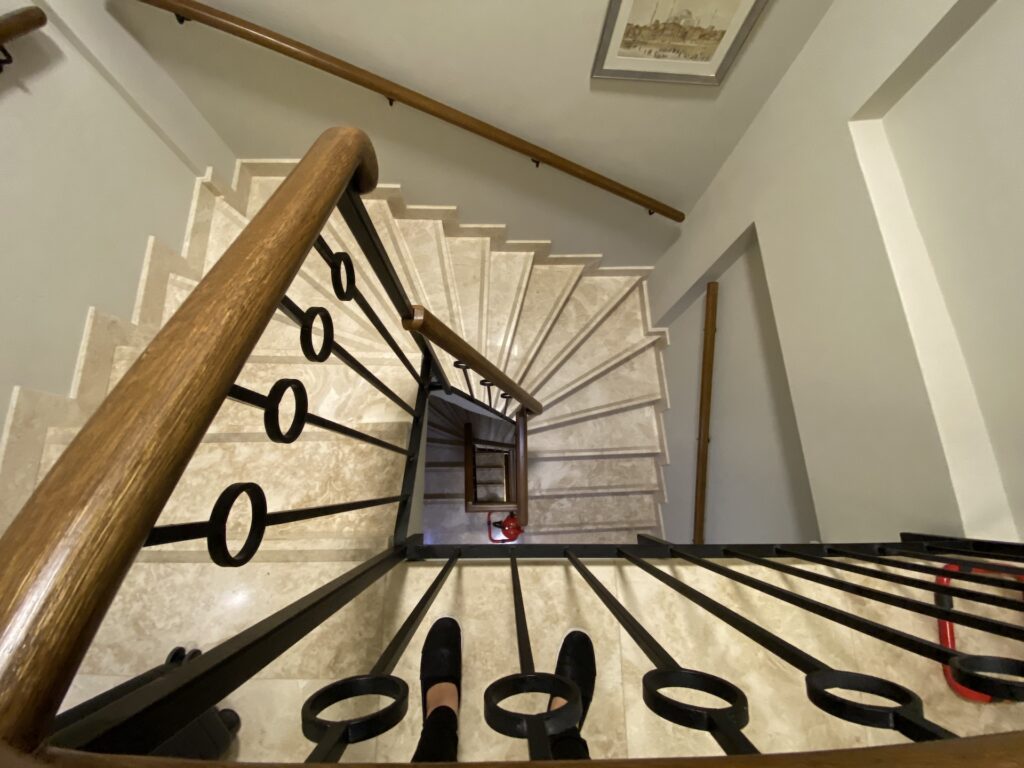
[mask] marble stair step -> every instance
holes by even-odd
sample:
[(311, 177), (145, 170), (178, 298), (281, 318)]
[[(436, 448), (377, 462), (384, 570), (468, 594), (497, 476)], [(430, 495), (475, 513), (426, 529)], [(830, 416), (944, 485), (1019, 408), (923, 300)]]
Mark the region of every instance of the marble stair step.
[(557, 401), (563, 397), (571, 397), (571, 393), (613, 369), (618, 362), (633, 355), (647, 343), (658, 343), (661, 337), (646, 332), (645, 313), (642, 290), (634, 289), (588, 335), (571, 354), (563, 358), (558, 368), (535, 390), (535, 394), (542, 402)]
[(531, 459), (538, 457), (548, 458), (553, 456), (570, 457), (574, 455), (603, 456), (611, 457), (644, 454), (664, 457), (665, 449), (663, 445), (660, 414), (655, 406), (644, 405), (638, 407), (588, 419), (561, 424), (529, 435), (528, 442)]
[(661, 489), (660, 467), (654, 457), (632, 457), (628, 458), (603, 458), (536, 460), (531, 461), (529, 467), (529, 492), (531, 498), (576, 495), (603, 495), (624, 494), (633, 492), (656, 493)]
[[(394, 423), (412, 423), (410, 414), (345, 364), (333, 358), (323, 363), (311, 363), (301, 356), (293, 357), (253, 355), (244, 367), (236, 380), (236, 384), (264, 395), (268, 394), (276, 382), (283, 379), (295, 379), (301, 382), (307, 394), (309, 412), (353, 428), (358, 428), (351, 420), (354, 415), (363, 426), (362, 431), (386, 440), (380, 429), (394, 435)], [(261, 409), (227, 399), (208, 430), (208, 434), (242, 432), (263, 433), (264, 414)], [(365, 363), (377, 377), (411, 407), (415, 404), (417, 385), (405, 368), (388, 355), (376, 360), (367, 355)], [(143, 350), (132, 347), (122, 347), (117, 350), (109, 384), (111, 390)], [(282, 408), (281, 422), (285, 423), (284, 411), (292, 405), (290, 394)], [(402, 446), (407, 443), (407, 430), (397, 435)]]
[(488, 360), (504, 370), (506, 357), (516, 332), (532, 266), (533, 254), (528, 252), (492, 251), (489, 258), (488, 281), (488, 297), (485, 309), (485, 328), (482, 352)]
[[(377, 342), (378, 337), (372, 326), (359, 309), (348, 302), (339, 302), (332, 292), (329, 270), (314, 248), (306, 258), (299, 272), (288, 289), (287, 295), (303, 309), (312, 306), (326, 306), (335, 318), (335, 327), (339, 332), (348, 331), (351, 337)], [(234, 241), (248, 223), (248, 219), (221, 198), (213, 210), (204, 268), (204, 274), (208, 273)]]
[(603, 269), (593, 274), (584, 276), (578, 281), (545, 340), (529, 364), (520, 374), (520, 382), (529, 392), (536, 392), (559, 366), (563, 360), (575, 350), (610, 312), (614, 310), (636, 284), (639, 278), (634, 275), (606, 274)]
[(530, 420), (530, 432), (531, 436), (560, 425), (580, 420), (593, 418), (644, 405), (668, 405), (667, 394), (659, 352), (654, 344), (645, 344), (639, 352), (621, 361), (603, 373), (559, 400), (545, 402), (545, 411)]
[[(329, 433), (325, 435), (302, 436), (294, 443), (285, 445), (272, 443), (259, 434), (224, 435), (224, 440), (200, 444), (158, 519), (159, 525), (206, 521), (222, 491), (235, 482), (256, 482), (264, 489), (269, 512), (291, 510), (394, 496), (399, 495), (406, 462), (406, 456)], [(355, 531), (389, 535), (393, 527), (394, 504), (285, 524), (289, 535)], [(43, 454), (39, 474), (45, 473), (66, 447), (76, 430), (51, 430)], [(248, 515), (245, 501), (239, 501), (238, 512), (228, 516), (228, 531), (248, 531)], [(405, 425), (395, 425), (396, 432), (405, 430)]]
[(489, 274), (490, 264), (489, 239), (480, 237), (447, 237), (449, 259), (454, 279), (454, 291), (457, 304), (460, 308), (463, 337), (473, 348), (479, 350), (483, 348), (484, 314), (488, 303)]
[(425, 473), (424, 492), (429, 495), (446, 494), (456, 493), (463, 498), (465, 484), (463, 467), (452, 467), (438, 468), (434, 467), (428, 469)]
[(532, 268), (517, 327), (505, 364), (504, 370), (516, 381), (520, 380), (523, 369), (538, 351), (583, 272), (585, 265), (577, 264), (556, 265), (535, 263)]

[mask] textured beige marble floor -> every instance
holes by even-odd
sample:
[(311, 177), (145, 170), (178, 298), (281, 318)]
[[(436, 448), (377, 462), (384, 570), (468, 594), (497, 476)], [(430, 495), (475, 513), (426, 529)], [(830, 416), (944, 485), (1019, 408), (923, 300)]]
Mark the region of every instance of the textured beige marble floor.
[[(156, 664), (175, 643), (207, 649), (355, 565), (353, 563), (254, 563), (242, 569), (221, 569), (206, 563), (137, 563), (107, 617), (64, 705), (70, 706)], [(644, 625), (680, 665), (720, 675), (744, 689), (750, 701), (750, 722), (744, 732), (763, 753), (900, 743), (906, 741), (896, 733), (853, 725), (824, 714), (806, 699), (802, 674), (642, 571), (622, 561), (590, 561), (591, 571)], [(551, 672), (562, 637), (570, 628), (584, 628), (593, 638), (599, 662), (597, 693), (584, 731), (593, 757), (659, 757), (720, 754), (710, 735), (668, 724), (643, 705), (640, 678), (652, 665), (570, 565), (524, 561), (520, 566), (534, 659), (539, 670)], [(439, 562), (401, 565), (224, 700), (243, 717), (236, 758), (246, 760), (303, 760), (312, 746), (301, 734), (299, 712), (303, 700), (321, 685), (344, 676), (365, 673), (437, 573)], [(418, 678), (419, 649), (431, 623), (442, 615), (456, 616), (462, 624), (465, 659), (460, 752), (461, 761), (527, 759), (526, 743), (494, 733), (483, 722), (483, 692), (489, 682), (518, 670), (510, 579), (507, 563), (462, 562), (453, 572), (394, 670), (412, 689), (407, 716), (392, 732), (349, 749), (343, 761), (407, 762), (416, 746), (421, 718)], [(962, 736), (1020, 728), (1024, 704), (970, 704), (948, 690), (937, 664), (810, 614), (701, 568), (676, 561), (657, 565), (838, 669), (880, 675), (911, 688), (923, 698), (927, 717)], [(936, 636), (935, 621), (750, 564), (726, 561), (729, 567), (929, 640)], [(964, 629), (957, 636), (966, 650), (1024, 658), (1023, 644)], [(1021, 616), (958, 599), (958, 607), (1018, 624)], [(327, 716), (347, 716), (376, 706), (371, 700), (328, 710)], [(930, 592), (891, 586), (888, 591), (930, 601)], [(850, 580), (885, 589), (884, 582), (851, 575)], [(684, 700), (699, 703), (694, 694), (676, 691)], [(541, 707), (540, 696), (519, 705)], [(813, 565), (801, 565), (815, 571), (838, 572)]]

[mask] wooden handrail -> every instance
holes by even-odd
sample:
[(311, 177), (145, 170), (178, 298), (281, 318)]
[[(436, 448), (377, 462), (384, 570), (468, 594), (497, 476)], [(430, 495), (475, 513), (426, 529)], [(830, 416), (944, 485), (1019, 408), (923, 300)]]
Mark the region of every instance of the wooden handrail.
[(506, 147), (527, 157), (563, 172), (677, 222), (685, 220), (685, 213), (673, 207), (513, 134), (414, 90), (407, 88), (327, 53), (246, 20), (193, 0), (139, 0), (144, 3), (173, 13), (185, 19), (198, 22), (264, 47), (378, 93), (392, 101), (401, 103)]
[(413, 305), (413, 317), (403, 320), (403, 326), (407, 330), (421, 334), (424, 338), (440, 347), (460, 361), (466, 364), (477, 373), (521, 404), (524, 409), (535, 416), (543, 411), (543, 406), (535, 398), (429, 311), (421, 305)]
[(29, 6), (0, 15), (0, 46), (43, 26), (47, 23), (47, 16), (43, 10), (34, 6)]
[(708, 282), (707, 287), (704, 323), (699, 404), (698, 449), (696, 465), (693, 543), (698, 544), (704, 543), (708, 467), (710, 436), (710, 420), (717, 312), (718, 282)]
[[(595, 768), (876, 768), (892, 766), (900, 768), (962, 768), (967, 765), (982, 768), (1016, 768), (1024, 751), (1024, 732), (1009, 733), (884, 746), (755, 755), (670, 758), (596, 759), (589, 764)], [(177, 759), (75, 752), (50, 748), (40, 757), (15, 754), (0, 743), (0, 764), (12, 768), (190, 768), (199, 765), (196, 761)], [(488, 761), (479, 763), (480, 768), (522, 768), (523, 762)], [(201, 762), (202, 768), (239, 768), (240, 763), (217, 760)], [(545, 761), (545, 768), (579, 768), (579, 761)], [(308, 764), (275, 762), (265, 764), (276, 768), (300, 768)], [(353, 767), (412, 765), (408, 764), (353, 763)]]
[(59, 458), (0, 541), (0, 699), (0, 741), (27, 752), (36, 749), (48, 734), (51, 721), (114, 595), (203, 436), (350, 180), (361, 194), (376, 187), (378, 165), (366, 134), (351, 128), (333, 128), (323, 134), (156, 337)]

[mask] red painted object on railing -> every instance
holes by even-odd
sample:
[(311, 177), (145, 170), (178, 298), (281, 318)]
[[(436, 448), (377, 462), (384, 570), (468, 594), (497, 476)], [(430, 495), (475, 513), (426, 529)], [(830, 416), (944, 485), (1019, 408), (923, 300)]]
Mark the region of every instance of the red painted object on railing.
[[(488, 534), (489, 540), (493, 543), (511, 543), (517, 540), (524, 531), (515, 513), (511, 513), (499, 522), (493, 522), (492, 519), (493, 512), (488, 512)], [(498, 539), (494, 537), (494, 530), (499, 528), (504, 538)]]
[[(960, 697), (969, 701), (981, 703), (990, 703), (995, 700), (989, 695), (972, 690), (956, 681), (949, 666), (942, 665), (943, 674), (949, 687)], [(1002, 571), (968, 566), (962, 568), (959, 564), (950, 563), (943, 566), (945, 571), (1007, 576), (1011, 576), (1024, 583), (1024, 575), (1006, 573)], [(955, 624), (947, 620), (938, 620), (939, 643), (943, 646), (952, 650), (956, 650)], [(951, 596), (935, 593), (935, 603), (946, 608), (952, 608), (953, 601)], [(936, 576), (936, 583), (944, 586), (950, 584), (951, 580), (950, 576)]]

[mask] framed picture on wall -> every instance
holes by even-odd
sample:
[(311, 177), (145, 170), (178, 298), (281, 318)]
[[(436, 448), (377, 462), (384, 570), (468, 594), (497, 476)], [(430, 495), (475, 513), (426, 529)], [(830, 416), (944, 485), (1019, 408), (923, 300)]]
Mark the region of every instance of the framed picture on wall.
[(628, 79), (697, 84), (719, 85), (769, 0), (610, 0), (592, 72), (594, 78)]

